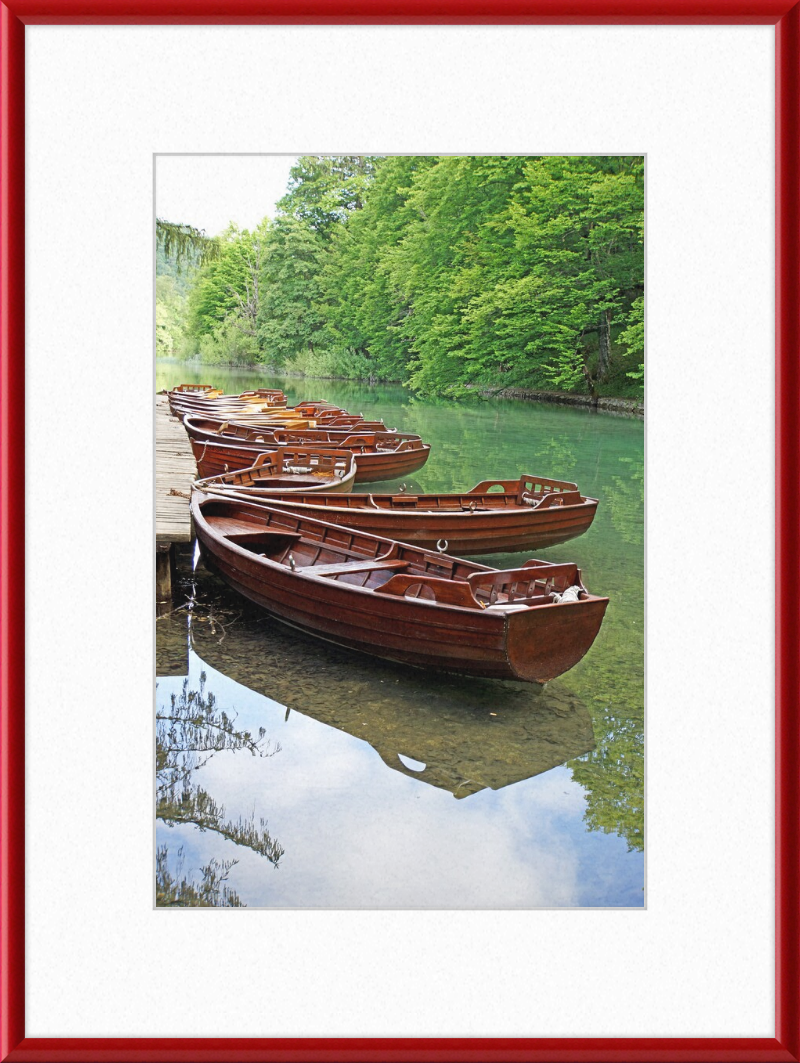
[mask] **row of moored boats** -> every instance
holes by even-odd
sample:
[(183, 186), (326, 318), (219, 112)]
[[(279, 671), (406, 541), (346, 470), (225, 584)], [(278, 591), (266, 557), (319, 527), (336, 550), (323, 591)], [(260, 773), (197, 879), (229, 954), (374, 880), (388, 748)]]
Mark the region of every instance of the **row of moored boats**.
[(412, 665), (488, 677), (544, 682), (566, 671), (585, 655), (598, 633), (609, 599), (588, 593), (576, 565), (530, 560), (508, 570), (486, 567), (457, 555), (530, 551), (559, 544), (586, 532), (594, 517), (598, 501), (582, 496), (575, 483), (524, 474), (515, 480), (485, 480), (463, 493), (415, 495), (402, 487), (392, 493), (351, 493), (353, 485), (401, 479), (423, 467), (432, 449), (418, 435), (403, 433), (320, 400), (289, 406), (282, 391), (264, 388), (232, 396), (206, 385), (182, 385), (168, 393), (171, 412), (181, 418), (190, 439), (198, 471), (192, 494), (192, 516), (203, 555), (233, 588), (286, 623), (340, 645)]

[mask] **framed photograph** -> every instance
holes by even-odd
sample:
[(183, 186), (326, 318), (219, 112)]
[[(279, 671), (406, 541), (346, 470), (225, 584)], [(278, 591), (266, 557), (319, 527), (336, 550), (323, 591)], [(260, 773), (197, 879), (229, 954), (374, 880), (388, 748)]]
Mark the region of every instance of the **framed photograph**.
[[(530, 4), (488, 8), (270, 7), (72, 5), (2, 5), (2, 449), (2, 1060), (798, 1060), (797, 695), (797, 367), (800, 258), (800, 13), (751, 2), (649, 7)], [(635, 208), (645, 215), (647, 306), (646, 461), (626, 430), (582, 431), (571, 450), (557, 430), (530, 453), (604, 486), (610, 536), (602, 568), (618, 600), (596, 663), (574, 690), (553, 677), (571, 667), (505, 648), (498, 659), (520, 679), (553, 680), (539, 714), (475, 695), (468, 679), (407, 680), (390, 624), (360, 679), (342, 651), (251, 624), (221, 585), (198, 577), (191, 553), (155, 572), (193, 589), (153, 613), (153, 488), (166, 469), (153, 433), (184, 431), (152, 398), (218, 434), (195, 382), (152, 364), (180, 344), (181, 256), (202, 265), (204, 233), (225, 232), (229, 257), (259, 255), (258, 218), (184, 216), (170, 189), (266, 187), (264, 160), (280, 160), (296, 200), (262, 234), (276, 260), (300, 261), (308, 234), (291, 219), (326, 210), (315, 232), (324, 241), (339, 209), (317, 194), (334, 159), (362, 211), (362, 177), (417, 218), (376, 266), (354, 227), (329, 290), (341, 301), (333, 323), (355, 378), (378, 349), (385, 381), (405, 326), (398, 311), (362, 351), (353, 338), (381, 321), (381, 295), (436, 267), (432, 214), (452, 251), (440, 204), (457, 187), (447, 209), (484, 211), (457, 284), (477, 290), (458, 341), (481, 373), (511, 373), (519, 306), (536, 291), (550, 375), (568, 390), (582, 371), (595, 404), (611, 343), (621, 379), (637, 379), (644, 274), (612, 296), (609, 276), (578, 271), (556, 292), (527, 265), (503, 274), (514, 254), (528, 256), (544, 230), (526, 222), (549, 197), (615, 219), (614, 246), (634, 247)], [(440, 355), (455, 334), (439, 306), (427, 342), (414, 329), (415, 372), (440, 408), (378, 383), (380, 402), (332, 378), (325, 395), (308, 395), (291, 371), (324, 378), (338, 348), (307, 342), (305, 356), (227, 275), (217, 299), (229, 309), (204, 330), (196, 298), (194, 339), (213, 375), (226, 349), (286, 348), (271, 393), (225, 369), (226, 413), (294, 448), (274, 475), (304, 483), (324, 466), (336, 490), (359, 474), (322, 453), (338, 431), (376, 433), (375, 455), (423, 453), (430, 434), (443, 459), (426, 481), (421, 459), (384, 479), (393, 513), (423, 493), (464, 501), (482, 458), (503, 465), (497, 416), (468, 410), (448, 437), (446, 401), (474, 380)], [(592, 542), (586, 537), (585, 588), (559, 541), (532, 583), (510, 551), (497, 568), (444, 572), (451, 554), (470, 557), (486, 544), (448, 548), (456, 530), (405, 549), (429, 550), (438, 580), (413, 580), (407, 555), (342, 541), (306, 555), (308, 530), (278, 548), (261, 526), (254, 556), (388, 598), (429, 600), (501, 615), (595, 601)], [(624, 689), (629, 655), (641, 652), (642, 482), (647, 482), (647, 865), (644, 879), (641, 742), (612, 711), (599, 742), (596, 707)], [(586, 341), (583, 360), (554, 357), (577, 287), (617, 323)], [(248, 550), (218, 482), (194, 518), (203, 550)], [(259, 766), (293, 726), (295, 739), (275, 770), (228, 779), (206, 767), (208, 752), (245, 750)], [(563, 506), (572, 476), (524, 468), (520, 506)], [(211, 696), (231, 682), (271, 707), (269, 730), (234, 697), (239, 722)], [(273, 818), (291, 824), (298, 868), (280, 876), (284, 839)], [(282, 279), (261, 300), (319, 301)], [(497, 682), (499, 666), (484, 645), (473, 683)], [(156, 776), (159, 827), (152, 833), (154, 746), (172, 781)], [(153, 643), (165, 710), (152, 721)], [(316, 749), (320, 723), (334, 729), (324, 773)], [(514, 439), (528, 430), (509, 405), (502, 431)], [(608, 203), (635, 198), (628, 230)], [(186, 787), (199, 766), (220, 790)], [(170, 518), (189, 506), (176, 479)], [(380, 510), (379, 485), (354, 489)], [(402, 313), (425, 314), (423, 295)]]

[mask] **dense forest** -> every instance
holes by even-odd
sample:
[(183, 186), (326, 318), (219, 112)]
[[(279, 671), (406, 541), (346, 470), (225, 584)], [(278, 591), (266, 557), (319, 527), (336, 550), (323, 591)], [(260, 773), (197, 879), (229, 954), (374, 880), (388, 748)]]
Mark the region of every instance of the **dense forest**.
[(187, 225), (158, 220), (156, 355), (231, 364), (261, 364), (278, 371), (375, 381), (401, 381), (419, 393), (460, 396), (476, 389), (553, 389), (595, 395), (640, 395), (644, 355), (644, 163), (642, 157), (304, 156), (291, 168), (287, 190), (274, 215), (249, 232), (233, 226), (211, 239)]

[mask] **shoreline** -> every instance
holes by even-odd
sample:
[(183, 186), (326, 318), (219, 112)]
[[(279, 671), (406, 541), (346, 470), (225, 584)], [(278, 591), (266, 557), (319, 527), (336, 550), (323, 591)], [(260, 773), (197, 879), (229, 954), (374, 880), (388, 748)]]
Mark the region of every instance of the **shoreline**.
[[(523, 401), (539, 402), (583, 408), (618, 416), (625, 416), (644, 419), (644, 401), (639, 399), (608, 396), (600, 396), (594, 399), (590, 396), (564, 392), (510, 387), (501, 389), (475, 388), (476, 393), (488, 398), (504, 398)], [(203, 368), (237, 369), (272, 376), (280, 376), (292, 379), (331, 380), (373, 386), (377, 384), (402, 385), (402, 381), (357, 379), (327, 376), (311, 377), (304, 374), (265, 366), (260, 363), (253, 364), (219, 363), (211, 364), (199, 362), (187, 361), (181, 364), (195, 368)]]
[(543, 391), (534, 389), (513, 388), (499, 390), (480, 389), (479, 393), (491, 397), (500, 397), (588, 408), (612, 414), (644, 418), (644, 402), (638, 399), (607, 396), (600, 396), (595, 399), (588, 395), (582, 395), (564, 392)]

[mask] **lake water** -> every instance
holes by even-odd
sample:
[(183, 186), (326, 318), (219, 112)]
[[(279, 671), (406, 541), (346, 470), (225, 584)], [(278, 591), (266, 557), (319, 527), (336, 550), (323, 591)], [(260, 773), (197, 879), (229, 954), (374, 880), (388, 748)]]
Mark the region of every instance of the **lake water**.
[[(515, 478), (524, 473), (572, 480), (601, 503), (588, 534), (535, 556), (579, 564), (588, 590), (611, 598), (603, 628), (583, 662), (544, 688), (426, 673), (342, 650), (295, 632), (261, 613), (229, 589), (187, 550), (182, 560), (173, 609), (157, 619), (158, 837), (162, 876), (193, 881), (202, 895), (202, 867), (218, 899), (229, 889), (246, 906), (362, 908), (462, 908), (640, 906), (644, 904), (643, 520), (643, 422), (546, 404), (496, 400), (464, 404), (415, 398), (400, 387), (277, 377), (246, 371), (162, 363), (157, 368), (157, 389), (203, 380), (233, 392), (256, 386), (283, 386), (290, 401), (324, 398), (402, 431), (419, 433), (433, 448), (426, 466), (407, 480), (408, 491), (464, 491), (486, 478)], [(499, 554), (475, 559), (503, 569), (521, 564), (523, 555)]]

